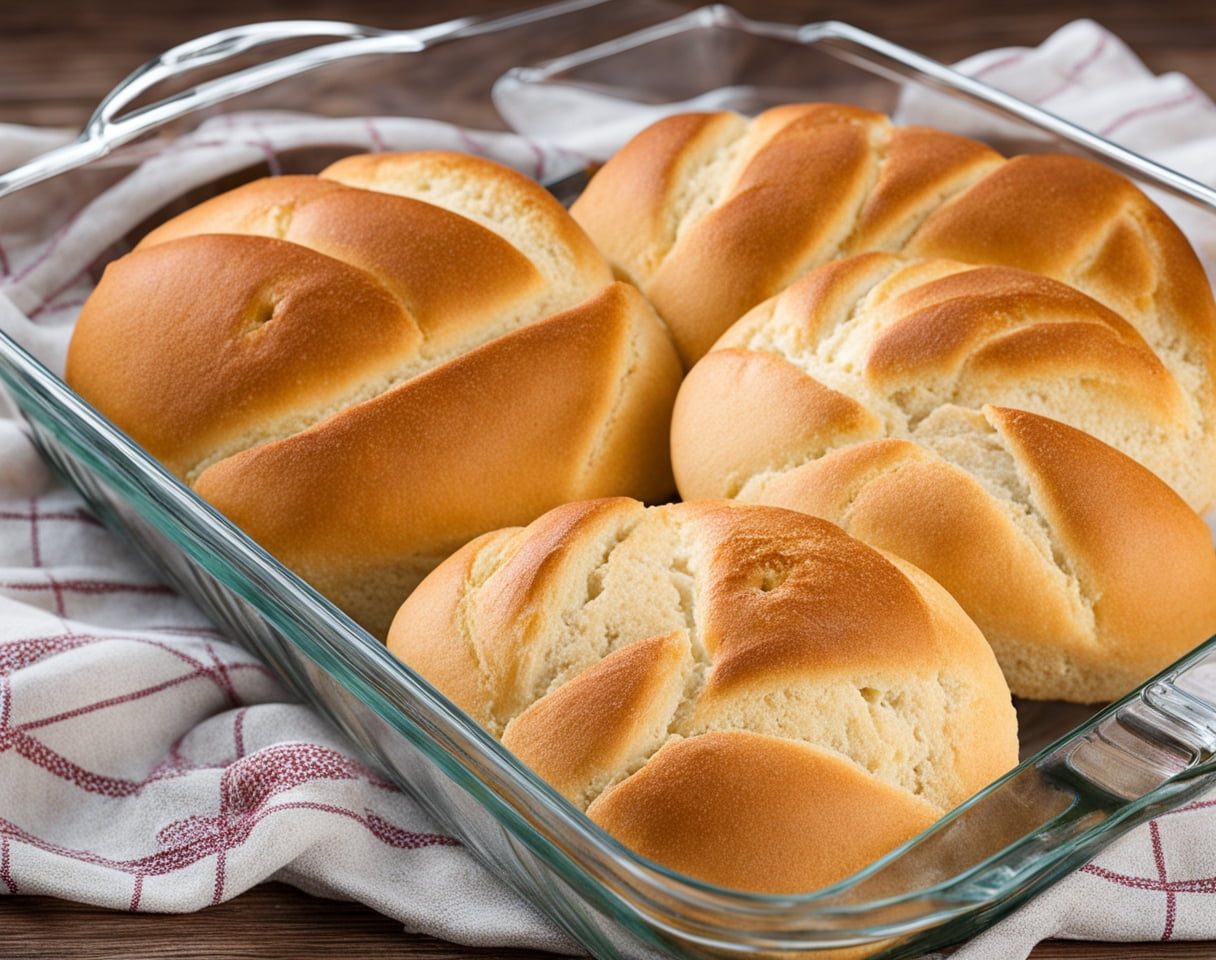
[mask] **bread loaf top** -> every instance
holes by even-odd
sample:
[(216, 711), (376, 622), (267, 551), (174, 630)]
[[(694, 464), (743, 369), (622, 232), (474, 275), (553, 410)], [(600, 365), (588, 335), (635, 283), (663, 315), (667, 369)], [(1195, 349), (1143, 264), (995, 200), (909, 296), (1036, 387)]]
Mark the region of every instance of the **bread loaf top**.
[(690, 370), (677, 397), (671, 446), (679, 489), (685, 498), (726, 496), (807, 511), (921, 567), (950, 591), (992, 642), (1015, 695), (1096, 703), (1117, 697), (1216, 631), (1216, 555), (1205, 523), (1165, 481), (1201, 500), (1213, 479), (1203, 472), (1202, 432), (1180, 387), (1139, 334), (1106, 307), (1060, 283), (1030, 272), (872, 253), (826, 263), (748, 313)]
[(658, 499), (672, 492), (666, 433), (680, 369), (668, 335), (636, 289), (614, 281), (609, 266), (557, 201), (529, 178), (491, 161), (465, 154), (425, 152), (348, 157), (315, 176), (283, 176), (256, 181), (205, 202), (151, 232), (132, 253), (112, 263), (80, 315), (67, 358), (67, 381), (168, 467), (277, 556), (380, 636), (404, 595), (442, 556), (484, 530), (526, 521), (566, 500), (620, 493)]
[(388, 636), (389, 649), (439, 688), (559, 791), (627, 844), (665, 864), (711, 882), (772, 893), (808, 890), (846, 875), (920, 830), (1016, 762), (1016, 722), (1005, 683), (984, 638), (944, 590), (916, 568), (853, 540), (831, 524), (791, 511), (714, 500), (646, 508), (634, 500), (612, 499), (564, 505), (527, 526), (487, 534), (458, 551), (425, 580), (403, 605)]
[(613, 281), (608, 267), (552, 197), (529, 179), (472, 155), (420, 154), (347, 157), (318, 175), (259, 179), (194, 207), (146, 235), (133, 254), (115, 261), (82, 312), (68, 358), (67, 377), (86, 398), (103, 393), (108, 414), (139, 431), (136, 438), (176, 473), (192, 481), (211, 463), (259, 443), (280, 439), (523, 325), (576, 305)]
[[(733, 324), (690, 376), (681, 404), (683, 417), (700, 421), (691, 449), (677, 453), (681, 491), (686, 497), (735, 496), (750, 478), (806, 461), (858, 441), (883, 437), (916, 438), (945, 407), (979, 410), (985, 403), (1026, 410), (1056, 419), (1096, 436), (1152, 470), (1194, 507), (1204, 507), (1216, 493), (1216, 472), (1205, 409), (1195, 401), (1192, 382), (1180, 383), (1140, 334), (1117, 313), (1071, 287), (1024, 269), (994, 266), (976, 267), (936, 258), (909, 261), (891, 254), (869, 253), (830, 262), (804, 276)], [(726, 385), (744, 372), (756, 397), (751, 401)]]
[(671, 327), (686, 366), (696, 361), (732, 322), (812, 268), (839, 257), (871, 251), (1022, 268), (1072, 285), (1127, 319), (1163, 359), (1211, 371), (1216, 342), (1216, 306), (1200, 263), (1183, 234), (1133, 183), (1094, 161), (1063, 155), (1023, 156), (1008, 160), (983, 144), (937, 129), (895, 126), (884, 115), (853, 106), (816, 103), (778, 106), (750, 120), (732, 113), (692, 113), (660, 120), (633, 139), (606, 163), (570, 210), (617, 269), (638, 284)]

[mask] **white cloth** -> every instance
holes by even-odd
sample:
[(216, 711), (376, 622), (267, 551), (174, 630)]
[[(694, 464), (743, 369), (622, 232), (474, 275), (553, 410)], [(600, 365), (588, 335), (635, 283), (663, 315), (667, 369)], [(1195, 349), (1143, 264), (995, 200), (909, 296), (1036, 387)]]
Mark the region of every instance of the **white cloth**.
[[(263, 880), (279, 879), (320, 895), (360, 900), (414, 930), (469, 944), (577, 950), (562, 934), (478, 865), (458, 842), (437, 832), (414, 803), (355, 759), (341, 737), (311, 711), (293, 702), (267, 670), (225, 639), (90, 517), (40, 462), (13, 412), (0, 408), (0, 894), (43, 894), (128, 910), (191, 911), (231, 897)], [(352, 121), (265, 114), (213, 121), (171, 146), (152, 144), (136, 173), (84, 196), (48, 186), (6, 206), (0, 230), (0, 325), (54, 369), (60, 369), (71, 323), (95, 279), (91, 266), (126, 232), (155, 210), (160, 197), (264, 159), (272, 169), (292, 146), (338, 140), (364, 149), (451, 148), (480, 151), (527, 171), (555, 176), (603, 155), (653, 113), (634, 114), (617, 102), (578, 102), (580, 123), (551, 124), (552, 116), (501, 89), (500, 104), (524, 136), (472, 133), (429, 121), (383, 119)], [(1113, 940), (1216, 938), (1216, 813), (1212, 802), (1193, 803), (1136, 830), (1085, 867), (953, 955), (959, 960), (1015, 960), (1047, 936)], [(997, 50), (965, 62), (963, 69), (1198, 177), (1216, 177), (1216, 107), (1183, 76), (1153, 77), (1119, 40), (1089, 21), (1067, 26), (1034, 50)], [(9, 168), (57, 139), (54, 133), (0, 126), (0, 168)], [(904, 119), (926, 120), (935, 106), (909, 102)], [(725, 90), (696, 104), (730, 104), (733, 94)], [(1211, 242), (1193, 219), (1193, 237), (1200, 247)]]

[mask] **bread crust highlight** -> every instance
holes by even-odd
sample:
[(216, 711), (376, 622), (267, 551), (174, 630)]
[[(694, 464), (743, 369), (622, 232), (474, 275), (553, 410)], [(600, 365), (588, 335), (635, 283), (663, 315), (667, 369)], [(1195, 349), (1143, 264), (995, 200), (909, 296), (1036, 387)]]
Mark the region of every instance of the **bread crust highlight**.
[(111, 265), (81, 314), (66, 361), (68, 382), (251, 536), (380, 637), (406, 593), (444, 556), (484, 531), (525, 522), (564, 501), (615, 494), (662, 500), (673, 492), (667, 444), (670, 411), (681, 373), (669, 336), (637, 289), (617, 280), (581, 229), (543, 188), (515, 171), (470, 154), (424, 153), (346, 157), (316, 177), (291, 176), (258, 180), (199, 205), (150, 233), (132, 253)]
[[(481, 539), (446, 561), (403, 605), (389, 633), (388, 649), (457, 702), (574, 804), (639, 853), (700, 879), (742, 889), (789, 893), (807, 891), (841, 878), (910, 837), (1017, 762), (1016, 720), (997, 661), (977, 628), (939, 585), (913, 566), (849, 537), (836, 526), (801, 513), (722, 500), (646, 506), (620, 498), (563, 505), (530, 524)], [(804, 856), (787, 857), (781, 837), (795, 837)], [(859, 832), (856, 842), (833, 842)]]

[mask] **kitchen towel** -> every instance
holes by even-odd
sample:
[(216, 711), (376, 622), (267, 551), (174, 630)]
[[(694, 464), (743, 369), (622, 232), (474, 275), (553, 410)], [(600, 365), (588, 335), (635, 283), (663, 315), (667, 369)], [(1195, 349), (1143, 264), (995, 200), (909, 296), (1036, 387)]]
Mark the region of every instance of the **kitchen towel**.
[[(463, 943), (579, 952), (575, 944), (477, 863), (456, 839), (439, 831), (409, 798), (362, 763), (337, 732), (287, 693), (266, 668), (227, 639), (96, 521), (42, 463), (14, 410), (0, 409), (0, 895), (45, 894), (124, 910), (191, 911), (227, 899), (264, 880), (281, 880), (316, 894), (361, 901), (415, 930)], [(656, 112), (594, 96), (571, 99), (554, 127), (551, 102), (505, 86), (496, 101), (519, 134), (493, 134), (411, 119), (336, 120), (266, 113), (215, 118), (173, 143), (154, 142), (116, 158), (107, 180), (49, 182), (0, 208), (0, 326), (55, 370), (60, 369), (72, 322), (96, 277), (93, 265), (158, 208), (164, 196), (259, 162), (274, 174), (295, 147), (336, 142), (367, 150), (434, 147), (477, 151), (549, 180), (601, 158)], [(1136, 829), (1084, 867), (952, 955), (959, 960), (1015, 960), (1047, 936), (1119, 940), (1216, 939), (1216, 799), (1198, 801)], [(1216, 106), (1184, 76), (1153, 76), (1120, 40), (1090, 21), (1077, 21), (1032, 49), (992, 51), (964, 62), (961, 69), (1199, 178), (1216, 176)], [(65, 138), (56, 132), (0, 127), (0, 169), (7, 169)], [(1204, 254), (1216, 247), (1203, 222), (1164, 197)], [(941, 102), (909, 99), (900, 109), (902, 122), (933, 122)], [(736, 91), (721, 91), (677, 107), (730, 105)]]

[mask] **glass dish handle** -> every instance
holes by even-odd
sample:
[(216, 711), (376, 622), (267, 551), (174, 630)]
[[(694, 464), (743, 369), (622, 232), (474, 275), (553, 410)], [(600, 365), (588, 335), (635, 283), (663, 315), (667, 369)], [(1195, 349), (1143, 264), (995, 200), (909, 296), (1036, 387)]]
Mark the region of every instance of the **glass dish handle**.
[[(389, 30), (341, 21), (309, 20), (272, 21), (221, 30), (180, 44), (133, 71), (102, 99), (75, 140), (43, 154), (0, 176), (0, 197), (72, 169), (187, 114), (337, 60), (377, 53), (415, 53), (448, 41), (517, 28), (603, 4), (608, 0), (560, 0), (549, 4), (493, 18), (462, 17), (415, 29)], [(210, 79), (148, 104), (133, 106), (137, 100), (158, 84), (184, 76), (201, 67), (223, 63), (256, 48), (288, 40), (311, 38), (331, 41)]]
[[(229, 60), (258, 47), (295, 39), (328, 38), (339, 41), (384, 36), (390, 32), (342, 21), (284, 20), (249, 24), (221, 30), (192, 39), (174, 47), (142, 65), (117, 84), (100, 102), (83, 129), (84, 138), (106, 139), (115, 123), (118, 114), (154, 86), (200, 68)], [(417, 30), (419, 50), (426, 46), (426, 40), (469, 25), (474, 18), (466, 17)]]
[(1080, 737), (1063, 755), (1055, 758), (1061, 778), (1098, 789), (1114, 797), (1132, 801), (1216, 756), (1216, 658), (1211, 657), (1148, 683), (1141, 692)]
[[(960, 938), (971, 934), (976, 906), (998, 900), (1009, 909), (1049, 882), (1082, 865), (1123, 832), (1192, 800), (1216, 784), (1216, 638), (1211, 639), (968, 801), (902, 849), (840, 885), (833, 906), (845, 917), (872, 910), (874, 901), (915, 890), (910, 899), (925, 907), (915, 926), (936, 922), (957, 926)], [(867, 917), (879, 928), (888, 923), (896, 930), (902, 921), (901, 909), (889, 901), (890, 916), (880, 909)]]

